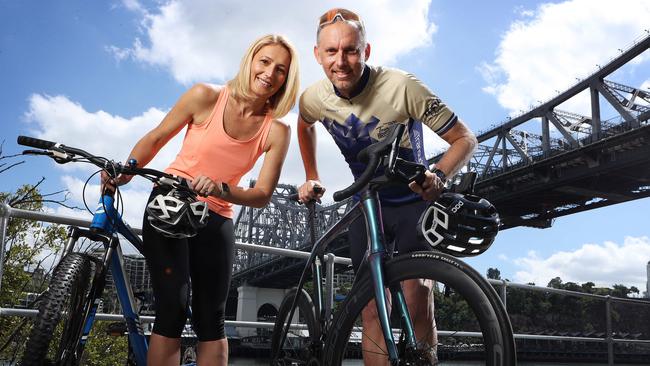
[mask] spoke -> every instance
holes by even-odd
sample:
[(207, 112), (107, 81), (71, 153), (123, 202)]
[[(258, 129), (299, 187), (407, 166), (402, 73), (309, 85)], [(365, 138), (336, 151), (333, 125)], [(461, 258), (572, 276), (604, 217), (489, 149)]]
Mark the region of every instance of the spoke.
[[(362, 331), (362, 341), (364, 337), (373, 343), (377, 348), (383, 352), (384, 353), (370, 351), (368, 350), (363, 350), (361, 351), (366, 352), (378, 354), (382, 354), (387, 355), (387, 351), (383, 348), (381, 347), (379, 343), (378, 343), (364, 331)], [(362, 343), (363, 345), (363, 340)]]

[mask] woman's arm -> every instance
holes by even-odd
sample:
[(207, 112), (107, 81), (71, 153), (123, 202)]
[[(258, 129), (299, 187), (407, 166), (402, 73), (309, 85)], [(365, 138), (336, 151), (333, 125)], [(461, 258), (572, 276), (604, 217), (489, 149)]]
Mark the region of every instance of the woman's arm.
[[(202, 121), (207, 118), (212, 107), (218, 98), (220, 89), (204, 84), (196, 84), (181, 96), (177, 102), (164, 118), (161, 123), (142, 137), (133, 148), (127, 159), (136, 159), (138, 167), (146, 166), (155, 156), (164, 145), (189, 123), (193, 123), (196, 121)], [(132, 176), (124, 175), (119, 175), (115, 180), (109, 183), (121, 185), (131, 180)], [(102, 182), (108, 181), (108, 175), (102, 174)]]
[[(268, 147), (265, 154), (263, 165), (254, 188), (230, 187), (230, 193), (224, 199), (235, 204), (243, 205), (258, 208), (263, 207), (269, 203), (272, 195), (278, 182), (282, 167), (284, 161), (288, 150), (291, 132), (289, 126), (283, 122), (277, 120), (273, 122), (267, 141)], [(217, 187), (218, 192), (212, 194), (218, 197), (221, 192)]]
[(219, 90), (205, 84), (196, 84), (185, 93), (181, 97), (159, 125), (149, 132), (136, 143), (129, 156), (129, 157), (137, 160), (139, 166), (145, 166), (151, 161), (162, 147), (181, 130), (189, 123), (197, 121), (202, 121), (199, 116), (210, 110), (219, 95)]

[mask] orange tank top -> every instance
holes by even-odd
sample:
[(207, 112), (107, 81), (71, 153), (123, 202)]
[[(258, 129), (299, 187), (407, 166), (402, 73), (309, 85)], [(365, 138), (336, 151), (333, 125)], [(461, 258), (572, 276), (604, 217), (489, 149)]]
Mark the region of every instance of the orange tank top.
[[(224, 130), (223, 119), (224, 112), (230, 89), (226, 85), (221, 90), (216, 104), (207, 120), (202, 124), (189, 123), (186, 132), (181, 149), (176, 158), (164, 172), (194, 180), (197, 175), (204, 175), (217, 182), (226, 182), (230, 187), (237, 186), (242, 176), (250, 171), (263, 151), (272, 122), (272, 118), (270, 113), (266, 115), (257, 133), (251, 138), (245, 141), (237, 140), (229, 136)], [(234, 218), (233, 204), (218, 198), (210, 196), (206, 198), (201, 197), (197, 198), (207, 202), (210, 210), (224, 217)]]

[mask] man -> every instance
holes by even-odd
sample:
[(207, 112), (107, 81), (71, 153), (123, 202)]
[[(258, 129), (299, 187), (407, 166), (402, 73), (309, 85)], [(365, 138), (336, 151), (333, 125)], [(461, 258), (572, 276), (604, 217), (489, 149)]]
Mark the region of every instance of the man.
[[(419, 217), (429, 201), (437, 199), (443, 189), (446, 178), (455, 174), (469, 159), (477, 144), (475, 136), (445, 104), (414, 76), (399, 70), (365, 65), (372, 49), (366, 39), (364, 24), (355, 12), (336, 7), (320, 17), (314, 54), (328, 78), (309, 87), (300, 98), (300, 114), (298, 120), (298, 137), (307, 180), (298, 190), (301, 201), (321, 197), (313, 192), (313, 186), (321, 184), (316, 162), (316, 137), (315, 122), (320, 121), (334, 138), (356, 179), (366, 166), (355, 159), (358, 152), (370, 144), (383, 138), (389, 126), (395, 123), (407, 124), (409, 138), (402, 141), (400, 157), (426, 165), (422, 139), (422, 124), (427, 126), (449, 143), (450, 147), (432, 171), (427, 171), (425, 181), (420, 185), (414, 182), (407, 187), (390, 187), (379, 192), (386, 238), (402, 253), (431, 249), (418, 238), (415, 228)], [(431, 345), (431, 362), (435, 363), (435, 347), (437, 336), (434, 329), (433, 306), (430, 288), (432, 284), (412, 279), (403, 284), (404, 291), (415, 326), (417, 340)], [(383, 354), (383, 340), (377, 317), (376, 305), (373, 300), (364, 310), (362, 316), (364, 330), (362, 344), (365, 365), (387, 364), (387, 358)], [(362, 217), (349, 226), (350, 249), (355, 272), (362, 262), (366, 249), (366, 230)]]

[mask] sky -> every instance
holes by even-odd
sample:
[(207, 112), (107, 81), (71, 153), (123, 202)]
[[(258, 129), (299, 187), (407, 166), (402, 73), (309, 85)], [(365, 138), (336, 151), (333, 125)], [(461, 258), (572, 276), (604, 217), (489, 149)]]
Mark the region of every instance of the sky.
[[(167, 1), (110, 0), (102, 1), (65, 0), (48, 2), (0, 0), (0, 138), (5, 156), (23, 151), (15, 142), (18, 135), (30, 135), (76, 147), (119, 161), (125, 159), (136, 140), (158, 124), (183, 92), (196, 82), (224, 83), (236, 73), (243, 52), (254, 39), (268, 33), (285, 34), (299, 50), (302, 89), (325, 76), (312, 54), (317, 17), (331, 7), (347, 7), (362, 14), (372, 49), (369, 64), (396, 67), (414, 74), (432, 89), (477, 133), (556, 95), (589, 73), (650, 32), (650, 2), (641, 0), (499, 1), (438, 0), (276, 1), (197, 0)], [(646, 265), (650, 259), (649, 198), (558, 218), (550, 229), (513, 228), (500, 233), (494, 245), (483, 255), (466, 260), (484, 275), (489, 267), (500, 269), (502, 277), (516, 282), (546, 285), (553, 278), (608, 287), (618, 283), (646, 290)], [(82, 207), (81, 189), (93, 170), (81, 164), (60, 166), (42, 157), (9, 158), (11, 162), (26, 161), (0, 175), (0, 190), (7, 191), (46, 177), (42, 191), (70, 190), (70, 204)], [(350, 184), (352, 177), (330, 136), (319, 126), (318, 157), (321, 178), (329, 193)], [(607, 78), (618, 83), (646, 89), (650, 87), (650, 55), (647, 51)], [(151, 184), (138, 177), (122, 189), (125, 199), (125, 218), (138, 228)], [(299, 185), (305, 180), (296, 137), (296, 108), (282, 119), (292, 126), (292, 141), (279, 182)], [(182, 132), (164, 147), (149, 166), (163, 170), (180, 148)], [(575, 98), (561, 108), (579, 113), (589, 111), (585, 98)], [(444, 150), (445, 144), (430, 134), (425, 142), (428, 156)], [(97, 200), (98, 181), (94, 178), (86, 190), (86, 199), (92, 207)], [(82, 214), (55, 205), (50, 211), (68, 215)], [(241, 181), (243, 186), (259, 172), (260, 163)]]

